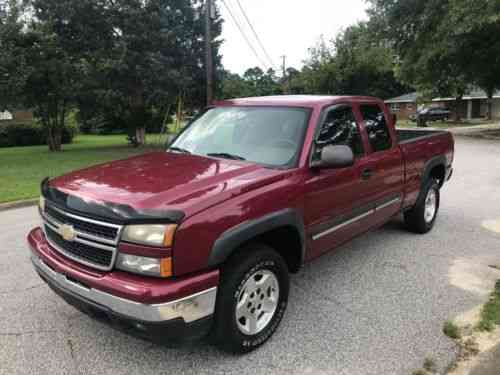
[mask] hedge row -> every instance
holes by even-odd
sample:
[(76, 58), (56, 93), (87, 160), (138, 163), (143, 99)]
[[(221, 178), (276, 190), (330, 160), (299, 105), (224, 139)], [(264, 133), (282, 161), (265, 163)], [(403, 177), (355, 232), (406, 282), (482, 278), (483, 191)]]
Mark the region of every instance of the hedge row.
[[(34, 121), (32, 122), (12, 122), (0, 123), (0, 147), (26, 146), (41, 145), (47, 144), (47, 133), (45, 128)], [(67, 124), (63, 130), (62, 141), (63, 144), (71, 143), (78, 130), (76, 126), (72, 124)]]

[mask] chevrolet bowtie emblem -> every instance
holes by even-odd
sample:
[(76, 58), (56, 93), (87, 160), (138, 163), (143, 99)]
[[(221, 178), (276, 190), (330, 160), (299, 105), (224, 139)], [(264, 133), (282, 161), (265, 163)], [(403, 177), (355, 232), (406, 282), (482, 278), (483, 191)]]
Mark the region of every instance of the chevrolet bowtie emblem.
[(64, 224), (59, 227), (59, 233), (62, 237), (65, 240), (70, 242), (74, 241), (76, 237), (76, 233), (72, 225)]

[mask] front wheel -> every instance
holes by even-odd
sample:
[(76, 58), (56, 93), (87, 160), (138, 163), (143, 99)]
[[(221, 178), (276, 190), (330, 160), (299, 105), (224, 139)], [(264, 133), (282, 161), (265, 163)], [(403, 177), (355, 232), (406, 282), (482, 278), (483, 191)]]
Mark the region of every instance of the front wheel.
[(410, 231), (423, 234), (429, 232), (434, 225), (439, 208), (440, 200), (440, 194), (439, 185), (437, 181), (431, 178), (425, 185), (421, 195), (413, 208), (405, 212), (404, 216), (407, 227)]
[(286, 309), (289, 290), (289, 277), (287, 267), (282, 257), (272, 249), (264, 245), (249, 245), (240, 251), (223, 267), (215, 314), (214, 338), (218, 346), (224, 350), (233, 353), (247, 353), (257, 348), (271, 337), (280, 323)]

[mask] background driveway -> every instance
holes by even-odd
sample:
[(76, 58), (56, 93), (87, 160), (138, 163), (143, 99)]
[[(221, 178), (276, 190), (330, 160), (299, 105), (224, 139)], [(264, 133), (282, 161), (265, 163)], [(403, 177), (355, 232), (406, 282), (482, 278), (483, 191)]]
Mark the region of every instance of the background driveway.
[(38, 223), (36, 208), (27, 208), (0, 213), (0, 374), (180, 374), (231, 373), (240, 374), (409, 374), (412, 369), (421, 367), (425, 356), (433, 356), (443, 368), (454, 355), (455, 345), (440, 332), (444, 321), (482, 302), (486, 290), (481, 280), (500, 277), (500, 272), (487, 266), (500, 263), (500, 235), (482, 227), (482, 221), (500, 219), (500, 142), (469, 138), (457, 138), (455, 174), (450, 184), (443, 189), (440, 215), (434, 230), (426, 236), (410, 234), (403, 230), (399, 219), (306, 266), (298, 275), (293, 277), (289, 307), (281, 326), (273, 338), (258, 351), (242, 357), (227, 355), (204, 343), (176, 349), (160, 347), (125, 335), (87, 317), (67, 305), (44, 285), (32, 269), (25, 240), (26, 232)]

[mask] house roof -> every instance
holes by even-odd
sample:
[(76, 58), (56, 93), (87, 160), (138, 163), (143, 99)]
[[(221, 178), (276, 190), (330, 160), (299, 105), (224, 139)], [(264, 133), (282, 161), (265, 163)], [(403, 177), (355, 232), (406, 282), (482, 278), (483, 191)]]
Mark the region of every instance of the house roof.
[[(474, 88), (474, 89), (467, 93), (462, 97), (462, 100), (483, 99), (487, 99), (487, 95), (485, 91), (481, 89), (477, 88)], [(456, 98), (449, 97), (445, 97), (443, 98), (435, 98), (431, 101), (454, 101), (455, 99)], [(500, 90), (498, 90), (493, 94), (493, 98), (500, 98)]]
[(411, 93), (405, 94), (397, 97), (386, 100), (385, 99), (385, 103), (391, 104), (392, 103), (416, 103), (418, 94), (417, 92), (413, 92)]

